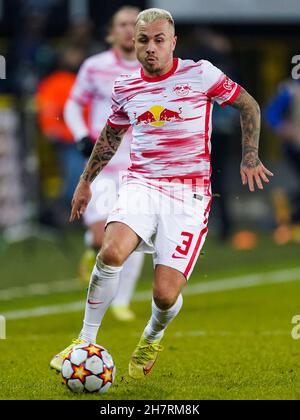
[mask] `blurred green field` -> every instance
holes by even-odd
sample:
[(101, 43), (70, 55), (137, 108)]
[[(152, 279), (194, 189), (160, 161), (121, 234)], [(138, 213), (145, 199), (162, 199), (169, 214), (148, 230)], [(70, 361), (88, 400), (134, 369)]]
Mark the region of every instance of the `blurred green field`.
[[(108, 394), (100, 397), (96, 395), (73, 395), (61, 382), (60, 376), (50, 370), (48, 365), (51, 357), (68, 344), (81, 328), (83, 311), (72, 303), (84, 301), (86, 291), (75, 281), (77, 261), (83, 249), (81, 232), (64, 232), (59, 238), (31, 239), (2, 250), (0, 257), (0, 313), (7, 316), (7, 340), (0, 340), (1, 355), (0, 360), (0, 399), (214, 399), (300, 399), (300, 340), (292, 340), (291, 333), (293, 316), (300, 313), (299, 289), (300, 285), (300, 244), (290, 244), (280, 247), (274, 244), (268, 236), (260, 236), (258, 246), (254, 251), (235, 252), (229, 244), (220, 244), (213, 237), (209, 237), (186, 291), (183, 310), (169, 327), (163, 341), (164, 349), (152, 374), (141, 382), (136, 383), (127, 376), (127, 367), (129, 358), (150, 314), (150, 300), (144, 296), (143, 292), (151, 289), (152, 260), (147, 257), (133, 306), (137, 316), (136, 321), (126, 324), (115, 321), (109, 312), (105, 318), (97, 341), (110, 350), (117, 366), (117, 375), (115, 383)], [(50, 308), (59, 313), (38, 316), (31, 311), (42, 311), (46, 311)], [(31, 284), (39, 283), (39, 287), (31, 288)]]

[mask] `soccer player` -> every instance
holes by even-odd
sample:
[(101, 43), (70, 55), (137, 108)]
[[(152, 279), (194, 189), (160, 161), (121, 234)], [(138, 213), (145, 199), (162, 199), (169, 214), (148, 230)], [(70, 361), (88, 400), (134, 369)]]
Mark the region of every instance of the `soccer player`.
[(119, 77), (114, 84), (112, 112), (98, 139), (77, 187), (72, 202), (71, 221), (83, 214), (91, 197), (90, 185), (98, 174), (112, 158), (129, 126), (133, 126), (133, 139), (131, 145), (132, 162), (120, 191), (119, 199), (108, 218), (103, 243), (92, 274), (83, 327), (77, 340), (53, 359), (52, 365), (60, 366), (64, 355), (78, 342), (95, 342), (98, 328), (118, 286), (119, 278), (124, 261), (137, 247), (154, 253), (154, 271), (152, 313), (129, 363), (129, 375), (134, 378), (142, 378), (150, 372), (162, 347), (160, 343), (168, 325), (180, 311), (183, 302), (181, 293), (190, 276), (206, 237), (208, 216), (211, 200), (210, 177), (210, 151), (211, 115), (213, 103), (232, 106), (240, 110), (242, 133), (242, 159), (240, 169), (242, 183), (254, 191), (255, 183), (260, 190), (272, 174), (261, 162), (258, 156), (258, 149), (260, 125), (260, 112), (258, 104), (245, 90), (231, 80), (210, 62), (203, 60), (197, 62), (172, 58), (176, 42), (173, 19), (169, 12), (161, 9), (147, 9), (139, 14), (135, 28), (135, 49), (142, 68), (133, 74)]
[[(115, 79), (123, 73), (131, 73), (140, 68), (140, 64), (136, 58), (133, 41), (134, 25), (140, 9), (130, 6), (124, 6), (116, 12), (112, 18), (111, 26), (107, 40), (113, 46), (108, 51), (89, 57), (82, 65), (69, 99), (65, 108), (65, 119), (75, 138), (77, 147), (86, 157), (90, 155), (99, 132), (105, 123), (110, 112), (111, 102), (111, 93)], [(120, 171), (127, 169), (130, 163), (129, 150), (131, 132), (129, 131), (125, 137), (116, 155), (102, 173), (95, 180), (92, 187), (93, 195), (84, 216), (84, 221), (88, 229), (85, 238), (88, 247), (80, 261), (79, 270), (80, 279), (85, 283), (89, 282), (91, 272), (93, 268), (97, 252), (101, 248), (106, 220), (110, 210), (116, 200)], [(125, 263), (118, 291), (111, 305), (111, 309), (116, 318), (123, 321), (128, 321), (134, 319), (134, 314), (129, 306), (136, 282), (140, 273), (144, 257), (143, 253), (134, 252)], [(88, 127), (84, 118), (85, 107), (89, 105), (89, 122)]]

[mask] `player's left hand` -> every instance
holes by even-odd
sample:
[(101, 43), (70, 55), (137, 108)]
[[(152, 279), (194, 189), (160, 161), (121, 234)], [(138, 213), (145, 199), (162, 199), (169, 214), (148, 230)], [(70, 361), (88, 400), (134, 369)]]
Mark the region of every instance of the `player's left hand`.
[(250, 168), (246, 166), (245, 166), (242, 161), (240, 168), (240, 172), (243, 186), (248, 184), (248, 186), (250, 191), (253, 192), (255, 191), (255, 182), (259, 189), (263, 189), (263, 182), (268, 183), (269, 183), (269, 180), (267, 176), (273, 176), (273, 172), (269, 171), (260, 161), (256, 167), (252, 167)]
[(78, 184), (74, 193), (73, 198), (71, 204), (72, 208), (70, 217), (69, 221), (71, 222), (75, 220), (75, 218), (79, 219), (81, 215), (85, 212), (87, 206), (90, 200), (92, 195), (89, 182), (86, 181), (81, 179)]

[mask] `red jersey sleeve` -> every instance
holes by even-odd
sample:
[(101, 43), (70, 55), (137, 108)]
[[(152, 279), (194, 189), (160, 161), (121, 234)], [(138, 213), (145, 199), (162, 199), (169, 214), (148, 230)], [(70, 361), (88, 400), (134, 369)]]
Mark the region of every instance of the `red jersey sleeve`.
[(232, 80), (225, 74), (219, 69), (209, 62), (205, 60), (202, 60), (203, 66), (203, 70), (202, 74), (203, 80), (203, 89), (208, 97), (215, 101), (223, 107), (234, 102), (240, 91), (241, 87), (237, 83)]

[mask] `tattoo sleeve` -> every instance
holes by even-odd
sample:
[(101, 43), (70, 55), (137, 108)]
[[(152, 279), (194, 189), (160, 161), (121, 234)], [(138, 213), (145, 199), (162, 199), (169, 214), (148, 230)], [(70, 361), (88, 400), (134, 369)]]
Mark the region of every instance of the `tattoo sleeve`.
[(83, 173), (80, 178), (91, 183), (96, 177), (112, 158), (116, 152), (121, 142), (123, 136), (127, 130), (127, 128), (114, 128), (106, 124), (95, 144), (95, 145)]
[(231, 105), (236, 108), (240, 111), (240, 115), (242, 134), (242, 165), (248, 168), (253, 168), (257, 167), (260, 163), (258, 155), (259, 140), (260, 130), (260, 109), (258, 104), (251, 95), (247, 93), (246, 89), (241, 88), (241, 90), (237, 98)]

